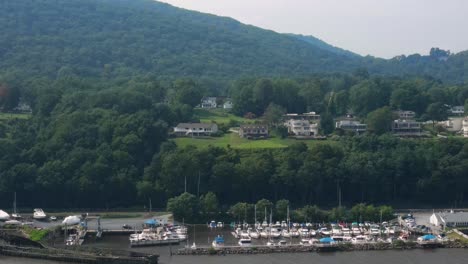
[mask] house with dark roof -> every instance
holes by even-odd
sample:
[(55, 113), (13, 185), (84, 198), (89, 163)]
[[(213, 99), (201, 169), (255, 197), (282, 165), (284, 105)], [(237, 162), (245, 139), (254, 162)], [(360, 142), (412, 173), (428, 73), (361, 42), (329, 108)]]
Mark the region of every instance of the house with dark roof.
[(242, 138), (253, 139), (257, 139), (268, 138), (269, 134), (268, 127), (267, 125), (257, 124), (251, 124), (247, 125), (242, 125), (239, 130), (239, 136)]
[(181, 123), (174, 127), (174, 134), (181, 137), (186, 136), (191, 137), (206, 136), (210, 136), (213, 134), (218, 132), (218, 127), (216, 124), (212, 123)]

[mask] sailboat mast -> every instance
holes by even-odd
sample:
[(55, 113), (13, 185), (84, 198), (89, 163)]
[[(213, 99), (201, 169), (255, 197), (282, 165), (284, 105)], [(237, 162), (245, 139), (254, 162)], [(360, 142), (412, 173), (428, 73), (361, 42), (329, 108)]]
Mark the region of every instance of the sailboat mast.
[(17, 214), (17, 212), (16, 209), (17, 211), (16, 206), (16, 192), (14, 192), (14, 199), (13, 206), (14, 214)]
[(256, 204), (254, 207), (254, 226), (256, 224), (257, 220), (256, 221), (257, 217), (256, 210)]

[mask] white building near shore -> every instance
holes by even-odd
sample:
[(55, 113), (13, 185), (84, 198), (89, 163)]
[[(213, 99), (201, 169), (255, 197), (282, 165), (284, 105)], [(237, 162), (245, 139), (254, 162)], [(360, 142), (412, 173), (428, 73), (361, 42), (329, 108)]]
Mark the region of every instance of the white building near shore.
[(432, 214), (430, 218), (430, 223), (435, 226), (454, 227), (464, 227), (468, 226), (468, 212), (456, 212), (450, 211), (452, 212), (434, 213)]

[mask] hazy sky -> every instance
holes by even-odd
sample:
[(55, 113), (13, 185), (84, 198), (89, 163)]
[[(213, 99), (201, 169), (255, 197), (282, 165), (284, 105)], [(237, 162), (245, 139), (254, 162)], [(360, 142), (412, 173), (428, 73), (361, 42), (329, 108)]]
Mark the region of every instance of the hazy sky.
[(218, 15), (231, 17), (244, 23), (249, 24), (283, 33), (295, 33), (315, 36), (333, 45), (350, 50), (363, 55), (371, 55), (389, 58), (397, 55), (418, 53), (427, 54), (431, 47), (438, 47), (456, 52), (468, 49), (468, 0), (161, 0), (173, 5), (184, 8)]

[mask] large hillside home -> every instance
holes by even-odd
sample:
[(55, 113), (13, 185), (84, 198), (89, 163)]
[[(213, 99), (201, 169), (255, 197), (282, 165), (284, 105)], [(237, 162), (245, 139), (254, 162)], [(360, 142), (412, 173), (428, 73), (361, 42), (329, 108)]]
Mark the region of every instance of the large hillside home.
[(336, 128), (341, 129), (345, 131), (353, 132), (357, 134), (361, 134), (366, 132), (367, 130), (367, 125), (365, 124), (360, 123), (359, 121), (353, 120), (342, 120), (337, 122), (336, 123)]
[(453, 115), (463, 115), (465, 113), (464, 108), (464, 106), (454, 106), (449, 109), (449, 113)]
[(217, 98), (215, 97), (205, 97), (203, 98), (202, 98), (200, 106), (203, 108), (207, 109), (216, 108), (217, 106)]
[(463, 128), (463, 134), (465, 138), (468, 138), (468, 117), (465, 117), (463, 120), (462, 124)]
[(181, 123), (174, 127), (174, 134), (181, 137), (185, 136), (189, 137), (210, 136), (213, 134), (218, 132), (218, 127), (216, 124), (210, 123)]
[(267, 125), (255, 124), (252, 124), (248, 125), (242, 125), (239, 130), (239, 135), (241, 138), (254, 139), (259, 139), (268, 138), (269, 134), (268, 127)]
[(394, 120), (394, 121), (392, 125), (392, 133), (397, 136), (402, 137), (419, 137), (424, 135), (422, 129), (421, 123), (413, 120), (405, 120), (397, 119), (399, 120)]
[(318, 124), (314, 123), (309, 122), (311, 121), (305, 120), (301, 120), (289, 119), (283, 124), (288, 128), (288, 132), (290, 135), (299, 136), (311, 137), (319, 135), (318, 134)]

